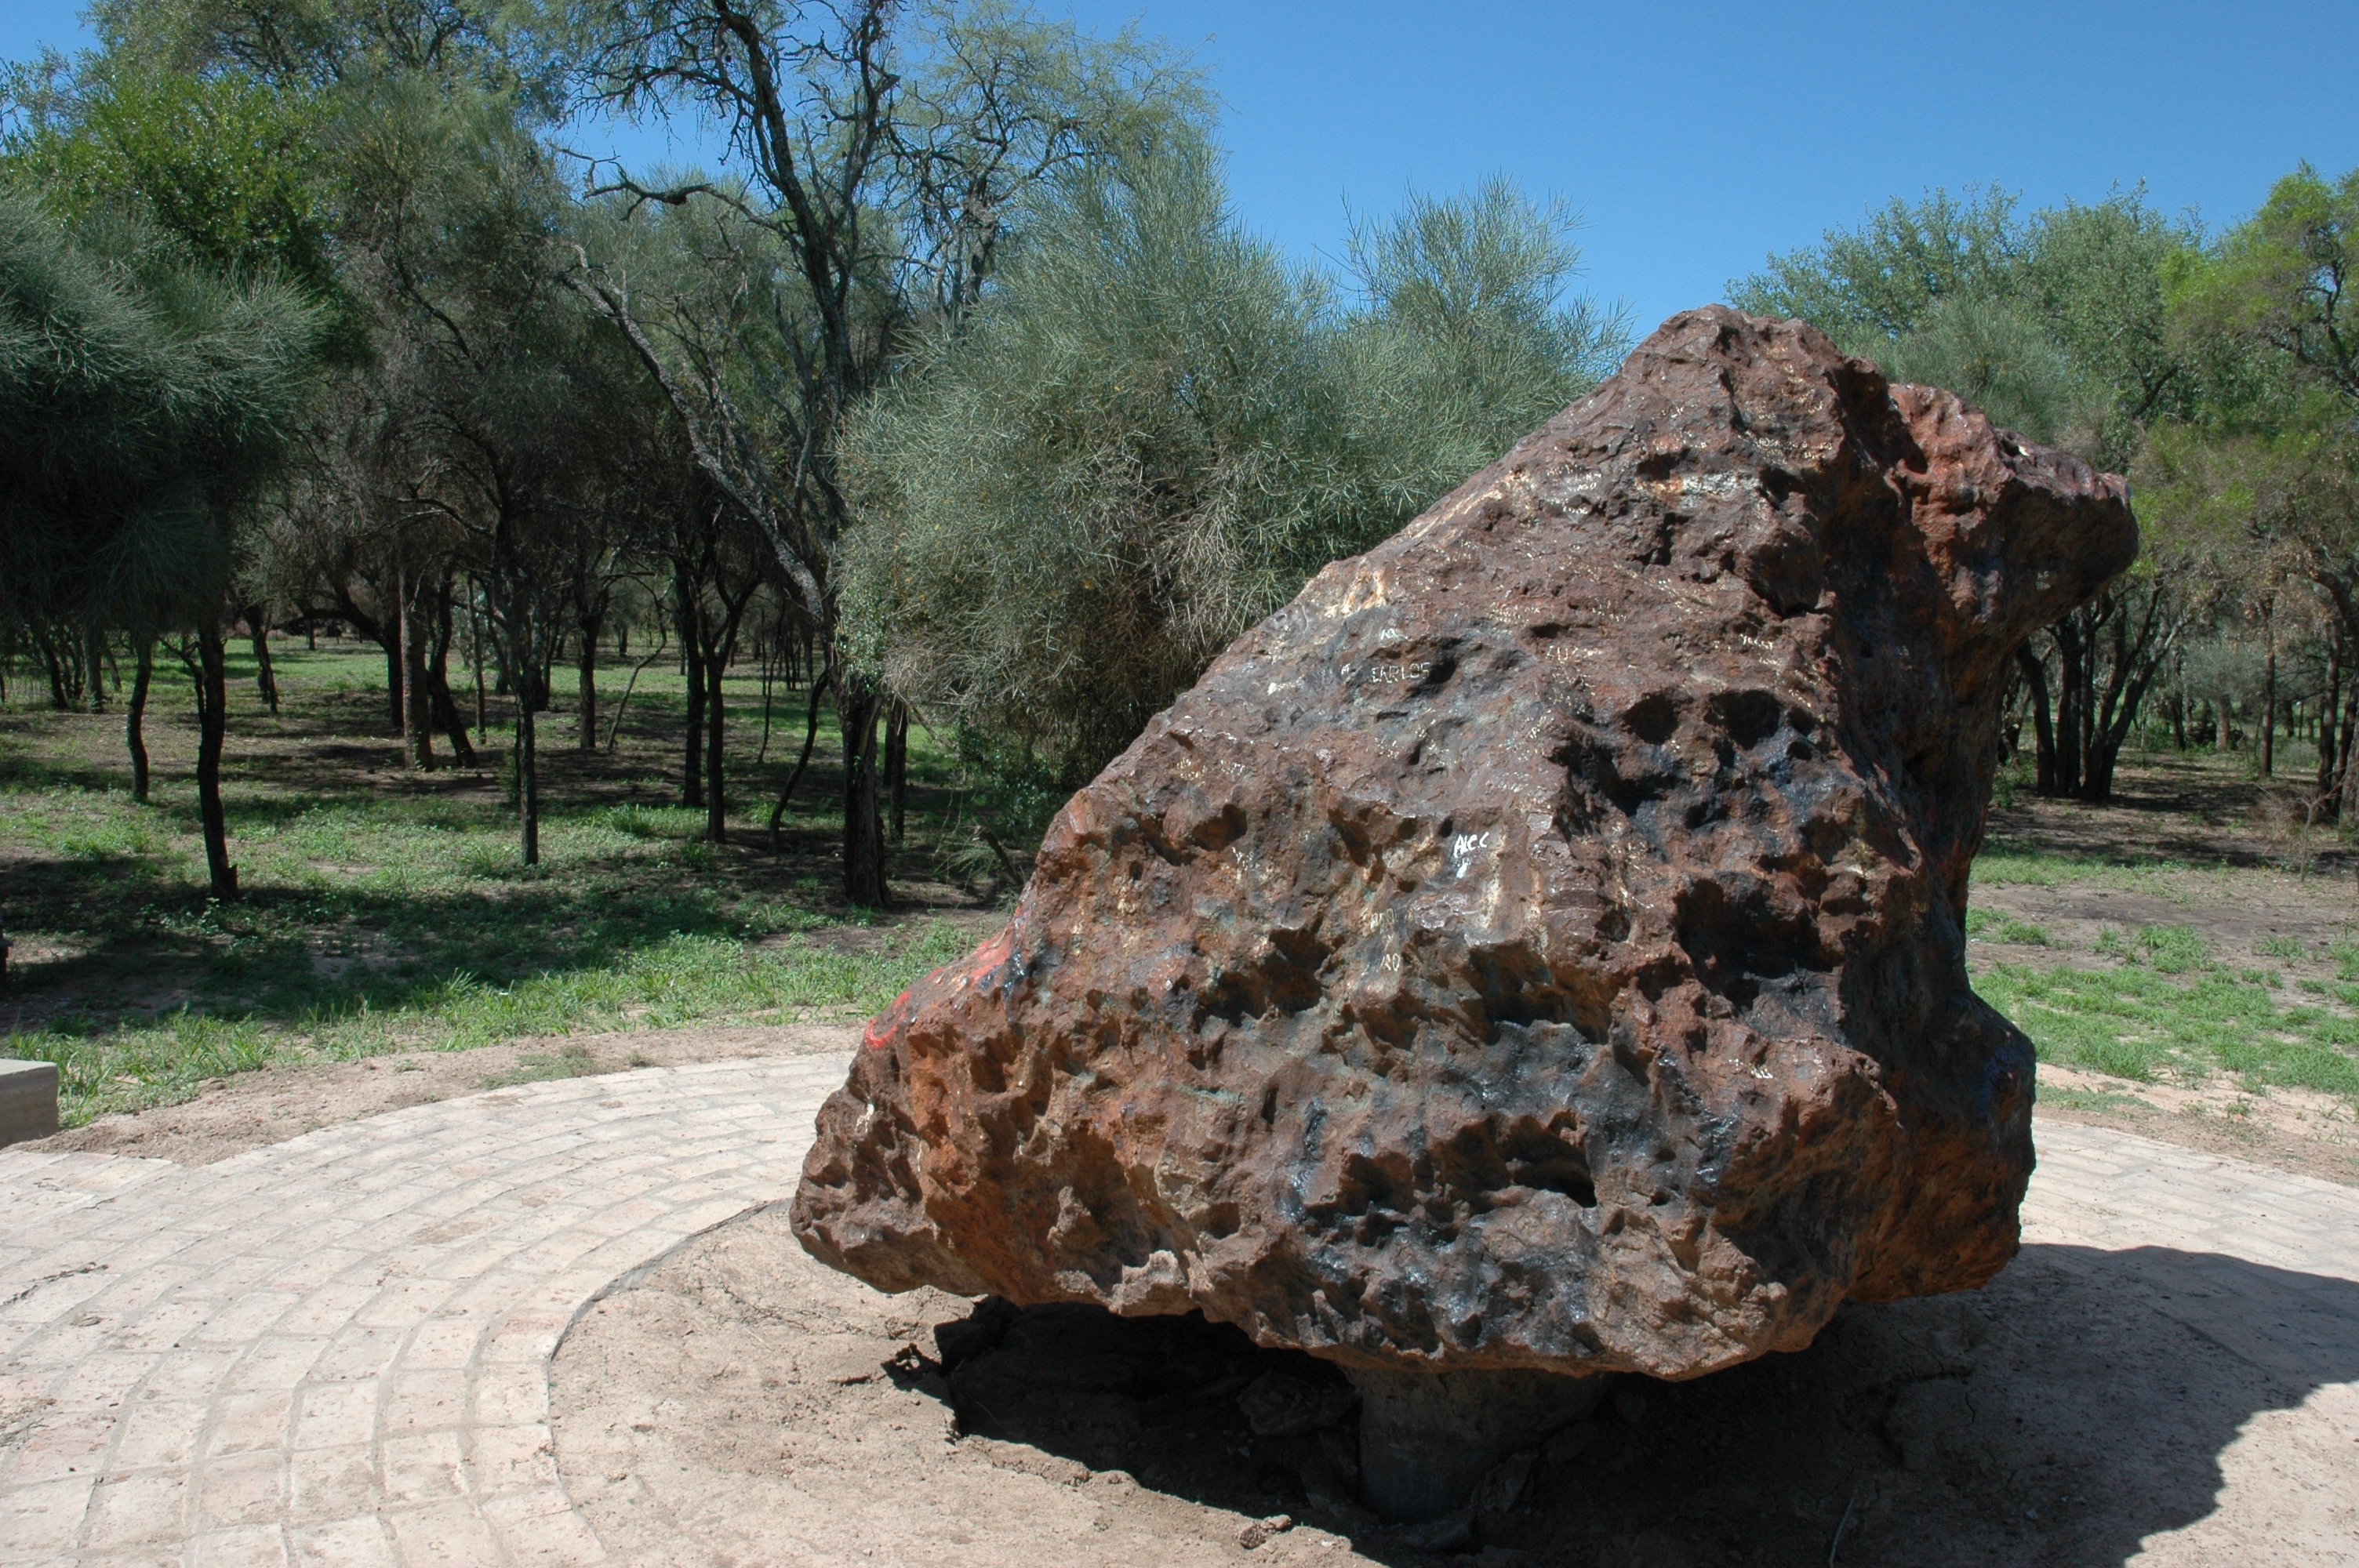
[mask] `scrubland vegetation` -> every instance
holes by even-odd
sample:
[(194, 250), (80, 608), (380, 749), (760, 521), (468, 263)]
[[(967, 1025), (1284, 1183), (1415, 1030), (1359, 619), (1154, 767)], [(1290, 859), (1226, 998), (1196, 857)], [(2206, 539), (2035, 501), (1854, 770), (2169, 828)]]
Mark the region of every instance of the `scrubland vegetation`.
[[(1049, 815), (1234, 636), (1332, 558), (1370, 546), (1614, 369), (1634, 325), (1582, 292), (1571, 208), (1495, 179), (1363, 216), (1337, 265), (1306, 268), (1248, 232), (1225, 200), (1214, 99), (1190, 58), (1136, 32), (1101, 38), (999, 3), (794, 7), (675, 0), (474, 6), (466, 0), (101, 0), (94, 52), (11, 67), (0, 112), (0, 914), (8, 933), (6, 1049), (63, 1063), (71, 1116), (153, 1103), (263, 1063), (669, 1022), (864, 1013), (954, 948), (1016, 883)], [(1729, 287), (1742, 308), (1808, 319), (1897, 376), (1951, 386), (2012, 428), (2133, 477), (2147, 549), (2132, 575), (2026, 650), (1984, 889), (2129, 885), (2168, 903), (2234, 865), (2319, 907), (2359, 825), (2359, 349), (2344, 303), (2359, 180), (2301, 168), (2222, 230), (2158, 213), (2137, 190), (2031, 213), (1998, 189), (1903, 199)], [(2219, 1073), (2359, 1098), (2359, 932), (2221, 935), (2197, 914), (2074, 937), (1996, 905), (1975, 912), (1977, 983), (2057, 1060), (2129, 1078)], [(712, 168), (622, 168), (566, 150), (589, 119), (666, 114), (706, 132)], [(2132, 816), (2080, 843), (2011, 837), (2021, 823), (2110, 811)], [(2167, 785), (2193, 766), (2212, 782), (2208, 819)]]

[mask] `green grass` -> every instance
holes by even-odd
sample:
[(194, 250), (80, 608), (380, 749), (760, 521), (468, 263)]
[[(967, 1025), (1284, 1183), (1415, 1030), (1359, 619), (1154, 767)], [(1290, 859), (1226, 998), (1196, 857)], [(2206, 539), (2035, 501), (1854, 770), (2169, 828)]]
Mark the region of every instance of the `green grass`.
[(2003, 914), (1978, 908), (1969, 908), (1966, 929), (1970, 937), (1986, 941), (2043, 946), (2050, 945), (2051, 937), (2041, 926)]
[[(675, 806), (680, 729), (678, 672), (649, 668), (633, 699), (619, 755), (586, 757), (550, 743), (539, 866), (520, 865), (514, 818), (489, 771), (406, 778), (383, 714), (382, 659), (339, 651), (307, 656), (299, 647), (277, 658), (287, 710), (273, 720), (235, 687), (223, 794), (244, 898), (227, 904), (208, 901), (188, 760), (194, 752), (183, 683), (158, 686), (150, 728), (156, 767), (153, 804), (130, 798), (117, 718), (0, 712), (0, 914), (18, 947), (17, 987), (0, 1004), (5, 1054), (58, 1061), (67, 1121), (182, 1099), (206, 1080), (271, 1064), (350, 1058), (394, 1049), (456, 1049), (516, 1038), (760, 1018), (861, 1017), (971, 940), (940, 920), (892, 924), (833, 900), (832, 728), (788, 819), (785, 853), (772, 854), (757, 827), (800, 739), (801, 694), (782, 694), (769, 757), (758, 762), (759, 686), (732, 681), (732, 844), (703, 842), (704, 813)], [(894, 874), (932, 875), (924, 847), (937, 832), (945, 770), (922, 734), (913, 734), (910, 841)], [(841, 946), (822, 939), (832, 927), (887, 925)], [(558, 713), (545, 731), (570, 740), (573, 719)]]
[(2359, 1098), (2359, 984), (2317, 985), (2312, 992), (2334, 1005), (2279, 1004), (2277, 977), (2258, 971), (2233, 972), (2213, 959), (2205, 943), (2189, 926), (2145, 927), (2126, 936), (2108, 930), (2096, 948), (2116, 963), (2106, 968), (2048, 968), (2000, 963), (1977, 971), (1975, 989), (2029, 1034), (2042, 1059), (2142, 1082), (2165, 1073), (2199, 1077), (2213, 1071), (2231, 1071), (2251, 1087), (2297, 1087)]
[(1974, 885), (1988, 887), (2015, 885), (2051, 888), (2073, 884), (2092, 884), (2154, 892), (2183, 903), (2191, 895), (2183, 886), (2191, 869), (2187, 862), (2176, 859), (2078, 855), (1994, 845), (1976, 856), (1972, 873)]
[(291, 1015), (183, 1009), (149, 1024), (104, 1026), (80, 1033), (69, 1024), (17, 1034), (8, 1043), (11, 1053), (60, 1064), (62, 1112), (71, 1125), (104, 1112), (135, 1109), (185, 1098), (206, 1080), (271, 1065), (356, 1058), (400, 1049), (462, 1049), (522, 1037), (781, 1017), (860, 1018), (876, 1011), (915, 979), (958, 956), (970, 944), (954, 928), (936, 922), (897, 950), (855, 957), (799, 943), (776, 953), (749, 952), (742, 943), (716, 937), (673, 936), (601, 968), (540, 973), (496, 985), (463, 970), (408, 989), (388, 1004), (374, 1006), (366, 993)]

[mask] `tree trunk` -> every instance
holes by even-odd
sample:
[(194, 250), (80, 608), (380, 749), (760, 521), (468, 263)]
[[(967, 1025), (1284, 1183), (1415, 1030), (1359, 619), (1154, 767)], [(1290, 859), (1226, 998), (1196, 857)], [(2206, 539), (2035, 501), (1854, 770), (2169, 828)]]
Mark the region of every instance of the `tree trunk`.
[[(2347, 799), (2353, 789), (2351, 762), (2354, 739), (2359, 739), (2359, 678), (2350, 682), (2340, 722), (2334, 778), (2339, 781), (2341, 797)], [(2359, 822), (2359, 818), (2347, 814), (2342, 805), (2337, 805), (2337, 815), (2346, 823)]]
[[(2082, 701), (2081, 775), (2075, 796), (2087, 802), (2110, 800), (2120, 752), (2128, 739), (2151, 683), (2160, 671), (2174, 634), (2161, 588), (2156, 587), (2142, 599), (2125, 592), (2108, 596), (2098, 615), (2083, 620), (2080, 652), (2085, 686)], [(2096, 678), (2099, 648), (2104, 648), (2104, 678), (2101, 686)]]
[(2066, 796), (2078, 795), (2083, 780), (2089, 676), (2088, 652), (2071, 616), (2049, 629), (2060, 660), (2056, 717), (2056, 794)]
[(431, 724), (441, 730), (450, 743), (455, 764), (471, 769), (477, 764), (477, 755), (448, 680), (448, 661), (456, 637), (451, 601), (452, 579), (447, 574), (436, 589), (424, 676)]
[(2354, 685), (2352, 702), (2344, 716), (2341, 741), (2342, 762), (2340, 790), (2339, 820), (2345, 824), (2359, 824), (2359, 769), (2350, 765), (2354, 730), (2359, 730), (2359, 685)]
[(523, 864), (529, 866), (538, 865), (538, 807), (535, 708), (529, 690), (518, 690), (516, 730), (516, 744), (519, 819)]
[(758, 644), (757, 648), (763, 696), (763, 719), (761, 739), (757, 751), (756, 766), (758, 770), (766, 761), (767, 745), (771, 736), (775, 692), (777, 672), (777, 658), (774, 649), (766, 644)]
[(431, 747), (431, 714), (425, 675), (426, 653), (424, 631), (420, 614), (420, 586), (417, 577), (405, 568), (399, 578), (399, 635), (403, 654), (403, 742), (406, 766), (412, 772), (430, 771), (434, 763)]
[(2035, 793), (2045, 797), (2061, 793), (2058, 783), (2056, 745), (2045, 666), (2027, 645), (2018, 652), (2019, 667), (2032, 704), (2035, 733)]
[(909, 725), (909, 715), (907, 704), (897, 698), (892, 701), (886, 732), (886, 784), (889, 798), (891, 841), (897, 846), (905, 841), (908, 737)]
[(228, 857), (220, 773), (225, 733), (225, 655), (218, 624), (210, 616), (198, 633), (199, 657), (193, 672), (201, 736), (196, 772), (202, 831), (212, 897), (224, 902), (238, 899), (237, 874)]
[(768, 833), (771, 849), (779, 849), (783, 816), (794, 792), (812, 756), (819, 720), (821, 697), (831, 683), (833, 666), (830, 665), (815, 678), (810, 690), (806, 737), (799, 760), (779, 794), (769, 817)]
[(85, 686), (90, 713), (94, 714), (104, 711), (104, 665), (105, 650), (104, 631), (94, 620), (83, 630), (82, 649), (85, 669)]
[(49, 638), (37, 633), (36, 637), (37, 646), (42, 654), (51, 693), (52, 708), (59, 711), (66, 711), (75, 704), (70, 701), (64, 667)]
[(151, 684), (153, 663), (153, 638), (143, 636), (138, 643), (133, 687), (126, 708), (125, 736), (131, 763), (134, 799), (144, 804), (149, 801), (149, 759), (144, 740), (144, 716)]
[(2342, 640), (2338, 637), (2329, 641), (2328, 685), (2318, 716), (2316, 781), (2317, 794), (2322, 798), (2334, 785), (2342, 678)]
[(716, 845), (727, 842), (724, 790), (724, 737), (726, 705), (723, 693), (723, 673), (727, 652), (712, 654), (705, 681), (707, 715), (706, 733), (705, 791), (707, 805), (707, 840)]
[(693, 809), (704, 806), (705, 790), (702, 776), (706, 697), (703, 663), (692, 645), (686, 652), (683, 665), (686, 685), (682, 804)]
[(2264, 611), (2264, 628), (2266, 647), (2260, 760), (2261, 774), (2266, 779), (2273, 777), (2275, 743), (2277, 720), (2277, 654), (2271, 617)]
[(248, 605), (242, 610), (241, 618), (247, 627), (250, 643), (256, 664), (257, 694), (268, 711), (275, 716), (280, 712), (280, 700), (268, 643), (268, 618), (260, 605)]
[(2167, 712), (2170, 726), (2174, 748), (2182, 753), (2189, 749), (2186, 724), (2186, 701), (2183, 690), (2174, 688), (2169, 698)]
[(704, 668), (700, 654), (701, 644), (696, 592), (684, 562), (675, 561), (675, 606), (682, 646), (682, 664), (686, 690), (682, 804), (691, 809), (704, 805), (701, 769), (704, 741)]
[(882, 909), (890, 906), (886, 880), (878, 762), (878, 730), (885, 702), (869, 677), (841, 669), (837, 679), (838, 708), (844, 759), (842, 850), (845, 896), (853, 904)]
[(468, 589), (468, 613), (474, 693), (474, 730), (479, 739), (487, 738), (484, 641), (483, 621), (478, 597), (479, 589), (473, 579), (470, 578)]
[(387, 689), (392, 722), (397, 733), (404, 730), (406, 712), (403, 687), (402, 617), (397, 605), (397, 612), (385, 618), (383, 624), (383, 644), (386, 664)]
[(578, 750), (594, 752), (598, 748), (597, 719), (598, 700), (596, 679), (598, 640), (603, 617), (584, 617), (581, 622), (577, 668), (578, 690)]

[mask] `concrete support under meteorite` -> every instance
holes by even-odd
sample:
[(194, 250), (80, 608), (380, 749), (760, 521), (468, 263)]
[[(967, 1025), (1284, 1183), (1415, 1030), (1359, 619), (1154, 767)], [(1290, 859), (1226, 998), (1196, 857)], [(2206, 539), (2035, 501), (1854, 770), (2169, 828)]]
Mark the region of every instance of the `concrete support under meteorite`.
[[(1206, 1316), (1338, 1363), (1361, 1384), (1370, 1487), (1392, 1513), (1440, 1509), (1482, 1454), (1537, 1423), (1520, 1378), (1690, 1377), (1809, 1343), (1839, 1305), (1978, 1286), (2012, 1257), (2030, 1159), (2031, 1048), (1966, 983), (1963, 924), (2011, 661), (2030, 633), (2097, 593), (2136, 554), (2123, 482), (2008, 435), (1946, 393), (1893, 384), (1809, 328), (1712, 308), (1674, 317), (1603, 385), (1375, 550), (1323, 569), (1289, 606), (1249, 631), (1057, 817), (1008, 927), (973, 956), (922, 980), (872, 1024), (845, 1086), (823, 1108), (793, 1218), (813, 1254), (875, 1284)], [(1398, 1454), (1469, 1454), (1419, 1493)]]

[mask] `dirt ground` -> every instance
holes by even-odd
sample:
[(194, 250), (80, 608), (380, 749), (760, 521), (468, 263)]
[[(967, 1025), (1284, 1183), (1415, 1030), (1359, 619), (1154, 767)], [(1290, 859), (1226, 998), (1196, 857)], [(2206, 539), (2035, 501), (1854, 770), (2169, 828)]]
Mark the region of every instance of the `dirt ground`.
[(1622, 1379), (1595, 1413), (1492, 1474), (1484, 1510), (1418, 1530), (1384, 1528), (1351, 1503), (1355, 1419), (1327, 1368), (1194, 1319), (1120, 1320), (1089, 1308), (1001, 1311), (929, 1292), (887, 1299), (811, 1262), (793, 1241), (782, 1206), (759, 1211), (700, 1239), (583, 1315), (559, 1352), (551, 1382), (557, 1459), (569, 1490), (625, 1561), (690, 1564), (822, 1563), (1035, 1568), (1044, 1564), (1415, 1563), (1430, 1561), (1673, 1568), (1695, 1564), (2255, 1564), (2277, 1568), (2359, 1563), (2359, 1398), (2345, 1384), (2359, 1377), (2359, 1286), (2171, 1250), (2032, 1246), (1984, 1292), (1844, 1312), (1811, 1348), (1682, 1386)]
[(2070, 1068), (2042, 1065), (2038, 1119), (2118, 1128), (2160, 1141), (2359, 1187), (2359, 1113), (2347, 1099), (2321, 1093), (2280, 1087), (2250, 1094), (2233, 1080), (2219, 1076), (2189, 1085), (2157, 1082), (2136, 1083)]

